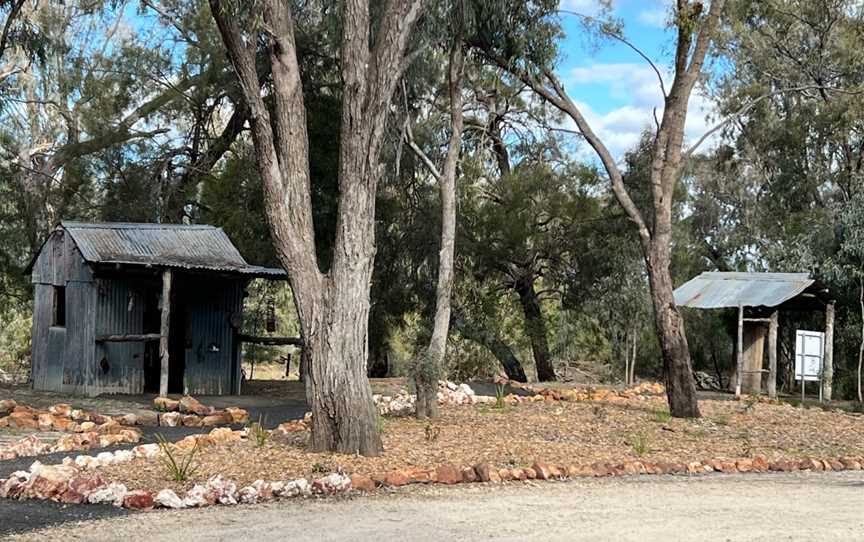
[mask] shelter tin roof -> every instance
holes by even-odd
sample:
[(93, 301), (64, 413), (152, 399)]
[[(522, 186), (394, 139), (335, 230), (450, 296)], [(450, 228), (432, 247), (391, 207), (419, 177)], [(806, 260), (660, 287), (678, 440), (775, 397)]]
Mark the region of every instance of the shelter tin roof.
[(674, 291), (675, 303), (680, 306), (704, 309), (727, 308), (742, 306), (749, 307), (763, 306), (768, 307), (775, 307), (801, 294), (816, 282), (806, 273), (757, 273), (735, 272), (704, 272), (681, 286)]
[(249, 265), (221, 228), (207, 225), (192, 225), (137, 223), (86, 223), (65, 221), (60, 224), (71, 236), (87, 263), (127, 264), (216, 271), (274, 278), (283, 278), (287, 275), (283, 269), (271, 268)]

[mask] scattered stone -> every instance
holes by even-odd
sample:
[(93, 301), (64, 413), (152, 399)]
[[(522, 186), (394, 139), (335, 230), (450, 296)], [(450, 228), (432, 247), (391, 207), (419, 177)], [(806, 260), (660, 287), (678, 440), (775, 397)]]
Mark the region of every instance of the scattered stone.
[(96, 490), (88, 496), (87, 501), (92, 504), (112, 504), (119, 507), (123, 505), (123, 502), (128, 490), (124, 484), (110, 483), (109, 485)]
[(32, 474), (25, 489), (25, 493), (28, 497), (46, 500), (54, 497), (65, 490), (70, 479), (75, 476), (76, 470), (72, 467), (60, 465), (47, 466), (41, 465), (34, 470), (31, 469)]
[(477, 473), (474, 468), (470, 467), (464, 467), (461, 472), (462, 477), (462, 481), (466, 483), (471, 483), (475, 482), (479, 480)]
[(16, 401), (9, 399), (0, 400), (0, 415), (6, 415), (10, 413), (14, 410), (17, 405)]
[(231, 417), (226, 412), (219, 412), (205, 416), (201, 421), (202, 426), (210, 427), (209, 426), (226, 425), (232, 423)]
[[(369, 492), (374, 490), (376, 486), (374, 482), (370, 477), (362, 475), (356, 474), (352, 474), (350, 477), (351, 487), (359, 491)], [(472, 474), (474, 469), (471, 469)]]
[(410, 481), (409, 477), (405, 473), (401, 471), (390, 471), (385, 477), (383, 481), (385, 485), (394, 487), (407, 485)]
[(154, 427), (159, 425), (159, 415), (157, 412), (150, 410), (141, 410), (136, 413), (137, 418), (136, 421), (136, 425)]
[(203, 426), (202, 418), (197, 415), (193, 414), (190, 414), (182, 416), (182, 425), (185, 427), (199, 427)]
[(172, 490), (168, 489), (163, 489), (157, 493), (154, 499), (154, 504), (165, 508), (174, 509), (181, 509), (186, 507), (186, 505), (182, 499)]
[(483, 482), (500, 482), (501, 480), (499, 475), (497, 471), (488, 463), (482, 463), (475, 466), (474, 468), (480, 481)]
[(244, 424), (248, 423), (249, 419), (249, 415), (247, 411), (241, 408), (233, 407), (228, 407), (224, 409), (228, 416), (230, 416), (232, 424)]
[(62, 404), (56, 404), (48, 408), (49, 413), (55, 416), (62, 417), (70, 418), (72, 413), (72, 407), (68, 404)]
[(177, 412), (164, 412), (159, 417), (159, 425), (167, 427), (175, 427), (180, 426), (182, 418), (181, 414)]
[(18, 498), (23, 492), (31, 476), (29, 472), (23, 471), (15, 471), (7, 479), (0, 484), (0, 498)]
[(157, 410), (164, 412), (170, 412), (177, 411), (180, 405), (180, 401), (175, 400), (165, 397), (156, 397), (154, 400), (154, 404)]
[(189, 490), (187, 492), (183, 502), (186, 507), (203, 507), (215, 504), (216, 500), (209, 492), (208, 488), (199, 484), (196, 484)]
[(204, 417), (214, 413), (214, 408), (206, 406), (193, 397), (186, 395), (179, 400), (179, 411), (184, 413), (193, 414)]
[(207, 487), (210, 492), (217, 503), (222, 504), (237, 504), (237, 491), (236, 484), (232, 481), (224, 478), (220, 475), (215, 475), (208, 480)]
[(151, 491), (143, 490), (135, 490), (129, 492), (124, 496), (122, 504), (123, 508), (138, 510), (149, 510), (154, 508), (154, 495)]
[(241, 435), (239, 431), (234, 431), (229, 428), (223, 428), (216, 428), (210, 431), (209, 435), (213, 442), (217, 444), (221, 444), (238, 441), (242, 439)]
[(462, 480), (461, 472), (455, 467), (452, 465), (446, 464), (438, 467), (435, 471), (435, 477), (438, 483), (449, 485), (460, 483)]
[(532, 468), (536, 473), (538, 479), (547, 480), (551, 479), (556, 477), (553, 471), (554, 467), (548, 464), (540, 462), (535, 462), (532, 467)]
[(331, 495), (344, 492), (351, 489), (351, 478), (341, 473), (332, 473), (324, 477), (314, 480), (311, 485), (313, 493), (324, 495)]
[(274, 488), (274, 494), (280, 497), (293, 497), (308, 496), (312, 494), (311, 485), (305, 478), (298, 479), (286, 482), (281, 489)]

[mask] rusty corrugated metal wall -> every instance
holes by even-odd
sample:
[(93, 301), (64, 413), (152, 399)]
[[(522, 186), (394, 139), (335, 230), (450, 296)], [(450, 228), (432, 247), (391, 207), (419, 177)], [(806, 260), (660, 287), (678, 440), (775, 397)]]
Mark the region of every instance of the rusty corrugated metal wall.
[(185, 376), (184, 385), (188, 393), (212, 395), (230, 394), (239, 393), (239, 376), (240, 353), (234, 331), (230, 324), (231, 314), (242, 311), (243, 297), (243, 280), (199, 279), (195, 281), (196, 288), (186, 288), (184, 294), (189, 322), (188, 330), (191, 334), (187, 339), (187, 347), (185, 353)]
[[(114, 278), (96, 280), (96, 335), (129, 334), (140, 334), (144, 332), (144, 308), (147, 290), (143, 281), (133, 279)], [(97, 368), (93, 384), (100, 388), (102, 393), (119, 393), (138, 394), (144, 392), (144, 356), (145, 342), (106, 342), (97, 344), (95, 357)], [(107, 369), (103, 369), (102, 359), (104, 359)]]

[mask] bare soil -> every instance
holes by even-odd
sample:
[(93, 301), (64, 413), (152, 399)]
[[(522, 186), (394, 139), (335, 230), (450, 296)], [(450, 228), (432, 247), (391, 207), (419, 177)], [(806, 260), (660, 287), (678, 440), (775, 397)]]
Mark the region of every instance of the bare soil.
[(441, 418), (431, 423), (410, 418), (384, 418), (382, 424), (385, 453), (377, 458), (309, 452), (306, 447), (307, 432), (294, 433), (284, 442), (270, 442), (260, 448), (247, 441), (208, 447), (199, 451), (197, 472), (188, 483), (172, 484), (159, 460), (141, 460), (99, 469), (103, 477), (126, 484), (128, 488), (157, 490), (170, 487), (181, 491), (218, 473), (235, 481), (240, 487), (257, 479), (273, 480), (318, 476), (333, 471), (374, 475), (397, 469), (432, 468), (448, 462), (461, 467), (488, 461), (496, 466), (529, 466), (536, 460), (562, 465), (585, 465), (597, 462), (617, 463), (637, 459), (652, 462), (669, 462), (762, 456), (769, 460), (779, 458), (864, 456), (864, 416), (838, 411), (803, 409), (785, 405), (731, 401), (706, 400), (699, 403), (705, 417), (695, 420), (669, 419), (662, 396), (613, 402), (567, 402), (557, 401), (525, 402), (499, 411), (484, 405), (444, 407)]

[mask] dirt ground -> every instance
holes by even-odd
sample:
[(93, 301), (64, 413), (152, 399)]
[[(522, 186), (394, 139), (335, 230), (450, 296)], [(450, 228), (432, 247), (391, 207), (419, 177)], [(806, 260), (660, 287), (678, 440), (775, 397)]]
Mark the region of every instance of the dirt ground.
[(197, 540), (308, 541), (401, 540), (425, 541), (456, 540), (551, 541), (612, 540), (626, 542), (697, 540), (701, 542), (756, 541), (837, 541), (860, 540), (864, 531), (864, 520), (860, 513), (861, 492), (864, 485), (864, 471), (833, 473), (806, 473), (696, 477), (666, 476), (500, 485), (475, 484), (448, 488), (419, 486), (373, 497), (313, 501), (287, 501), (275, 504), (136, 514), (14, 536), (9, 541), (76, 540), (86, 541), (147, 540), (151, 542)]
[(654, 463), (762, 456), (766, 459), (864, 457), (864, 416), (844, 412), (804, 409), (784, 405), (731, 401), (705, 400), (699, 404), (704, 418), (694, 420), (670, 419), (662, 396), (611, 402), (576, 402), (554, 401), (526, 402), (499, 410), (483, 405), (445, 407), (439, 420), (431, 422), (407, 418), (383, 418), (381, 425), (386, 453), (377, 458), (308, 452), (308, 432), (293, 433), (286, 441), (270, 442), (259, 448), (249, 441), (205, 447), (197, 455), (198, 469), (192, 479), (184, 483), (169, 482), (163, 465), (156, 459), (139, 459), (126, 463), (98, 469), (105, 479), (124, 483), (128, 488), (159, 490), (167, 487), (182, 492), (216, 474), (232, 479), (241, 487), (258, 479), (275, 480), (317, 476), (336, 471), (369, 475), (384, 474), (391, 470), (434, 468), (447, 462), (462, 467), (488, 462), (497, 467), (524, 467), (540, 461), (567, 466), (640, 460)]

